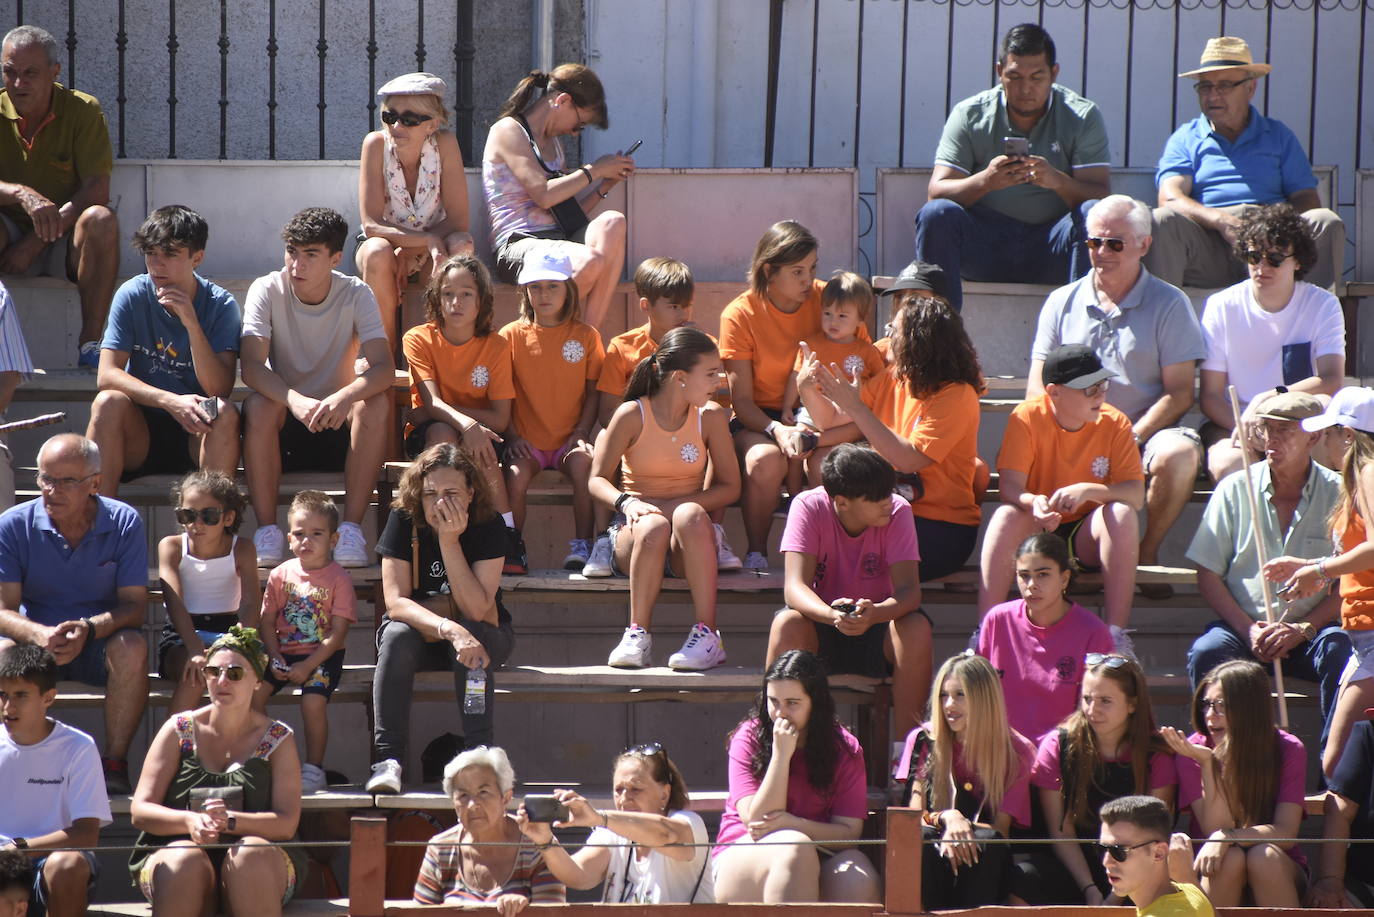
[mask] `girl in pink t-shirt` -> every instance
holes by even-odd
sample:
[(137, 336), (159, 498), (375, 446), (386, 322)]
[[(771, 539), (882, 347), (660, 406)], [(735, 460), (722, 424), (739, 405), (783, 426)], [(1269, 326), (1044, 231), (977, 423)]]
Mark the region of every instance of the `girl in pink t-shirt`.
[(859, 837), (867, 811), (864, 755), (854, 736), (839, 724), (821, 661), (805, 650), (791, 650), (780, 655), (769, 667), (754, 712), (736, 728), (730, 739), (729, 792), (712, 860), (717, 900), (734, 903), (825, 902), (878, 903), (880, 885), (873, 863), (858, 849), (842, 849), (822, 861), (823, 849), (809, 843), (823, 840), (832, 851)]
[(1000, 673), (1010, 725), (1036, 743), (1074, 711), (1087, 653), (1109, 654), (1114, 650), (1109, 628), (1100, 618), (1065, 597), (1071, 576), (1069, 549), (1064, 539), (1053, 533), (1041, 532), (1024, 539), (1015, 554), (1015, 576), (1022, 599), (994, 606), (985, 616), (978, 630), (978, 651)]
[(1296, 908), (1306, 880), (1306, 858), (1293, 843), (1269, 842), (1270, 838), (1296, 838), (1304, 812), (1305, 751), (1300, 740), (1275, 726), (1270, 681), (1263, 668), (1251, 660), (1236, 660), (1217, 666), (1201, 681), (1194, 696), (1192, 720), (1195, 733), (1185, 739), (1179, 730), (1167, 727), (1160, 731), (1177, 757), (1180, 807), (1192, 811), (1191, 835), (1206, 839), (1194, 862), (1204, 892), (1217, 908), (1238, 906), (1247, 887), (1257, 907)]
[[(1040, 800), (1049, 835), (1054, 838), (1098, 839), (1100, 829), (1099, 808), (1108, 801), (1129, 795), (1150, 794), (1171, 806), (1175, 800), (1177, 777), (1172, 754), (1157, 733), (1144, 672), (1135, 660), (1118, 654), (1088, 654), (1078, 708), (1041, 741), (1030, 780)], [(1033, 850), (1027, 862), (1018, 864), (1017, 894), (1030, 904), (1102, 905), (1107, 884), (1100, 854), (1079, 845), (1061, 843)]]
[(1000, 680), (987, 660), (968, 651), (945, 661), (933, 680), (930, 722), (909, 733), (894, 778), (907, 782), (906, 803), (926, 808), (922, 865), (923, 900), (927, 909), (1004, 904), (1012, 871), (1009, 847), (1003, 844), (983, 845), (976, 841), (1007, 836), (1013, 823), (1029, 827), (1031, 814), (1028, 782), (1036, 747), (1009, 725)]

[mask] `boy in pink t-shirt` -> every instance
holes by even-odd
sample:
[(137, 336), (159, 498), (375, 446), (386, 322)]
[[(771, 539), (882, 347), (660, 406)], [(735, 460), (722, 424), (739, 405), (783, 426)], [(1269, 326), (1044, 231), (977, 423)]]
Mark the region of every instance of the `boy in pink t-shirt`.
[(793, 498), (780, 547), (785, 557), (784, 596), (787, 606), (776, 614), (771, 628), (766, 665), (789, 649), (805, 649), (822, 657), (830, 674), (892, 675), (897, 735), (918, 726), (929, 689), (931, 662), (931, 626), (920, 606), (919, 555), (911, 504), (892, 492), (896, 482), (894, 468), (871, 448), (846, 443), (832, 450), (822, 465), (822, 486), (804, 492)]
[[(357, 619), (355, 594), (349, 573), (332, 559), (332, 550), (338, 539), (339, 513), (332, 499), (321, 491), (298, 492), (288, 512), (288, 543), (294, 556), (271, 571), (263, 596), (260, 632), (271, 663), (266, 676), (273, 694), (289, 684), (300, 686), (302, 715), (306, 739), (306, 752), (302, 766), (303, 792), (320, 792), (327, 788), (322, 764), (328, 737), (327, 702), (341, 679), (348, 626)], [(267, 693), (262, 693), (259, 702), (265, 705)]]

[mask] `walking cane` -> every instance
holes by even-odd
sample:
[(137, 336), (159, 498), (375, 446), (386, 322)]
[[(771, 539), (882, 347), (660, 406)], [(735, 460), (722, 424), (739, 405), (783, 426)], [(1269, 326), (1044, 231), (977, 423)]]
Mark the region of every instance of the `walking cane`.
[[(1240, 406), (1235, 385), (1229, 385), (1228, 392), (1235, 422), (1235, 429), (1240, 440), (1245, 480), (1245, 489), (1255, 530), (1255, 541), (1259, 563), (1266, 621), (1271, 625), (1275, 623), (1273, 587), (1262, 571), (1268, 560), (1264, 529), (1259, 511), (1258, 499), (1253, 489), (1246, 432), (1242, 427)], [(1289, 724), (1285, 689), (1280, 660), (1276, 657), (1273, 661), (1274, 678), (1278, 699), (1280, 727), (1287, 731)]]

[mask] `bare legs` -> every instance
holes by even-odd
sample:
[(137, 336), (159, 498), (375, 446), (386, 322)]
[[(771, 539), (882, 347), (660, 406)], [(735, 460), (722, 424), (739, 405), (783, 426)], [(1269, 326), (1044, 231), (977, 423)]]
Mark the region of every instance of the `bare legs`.
[(607, 313), (624, 265), (626, 242), (626, 221), (624, 215), (616, 211), (606, 211), (594, 217), (585, 232), (582, 250), (571, 253), (575, 281), (584, 302), (583, 319), (587, 324), (598, 328)]
[[(102, 462), (101, 495), (115, 497), (125, 468), (138, 468), (147, 461), (151, 446), (148, 425), (139, 406), (123, 393), (111, 389), (98, 392), (92, 406), (91, 417), (86, 434), (101, 450)], [(220, 471), (232, 477), (238, 465), (240, 418), (238, 410), (232, 401), (218, 398), (219, 412), (206, 435), (187, 434), (190, 453), (200, 468)]]
[[(716, 896), (719, 901), (777, 903), (791, 902), (874, 903), (879, 902), (879, 885), (876, 869), (863, 853), (855, 849), (842, 850), (822, 863), (818, 849), (810, 844), (806, 835), (794, 830), (784, 829), (767, 834), (758, 845), (747, 834), (720, 855), (716, 875)], [(803, 842), (790, 845), (786, 841)]]
[(788, 463), (782, 452), (772, 440), (761, 433), (745, 429), (735, 433), (736, 451), (740, 458), (743, 475), (741, 499), (741, 509), (747, 540), (747, 551), (766, 555), (774, 511), (777, 506)]
[(682, 571), (689, 584), (696, 620), (714, 630), (716, 626), (717, 572), (714, 532), (709, 515), (697, 503), (682, 503), (674, 509), (671, 519), (663, 515), (640, 516), (626, 525), (616, 547), (617, 566), (629, 570), (631, 623), (650, 631), (654, 606), (661, 591), (665, 559), (671, 554), (673, 569)]

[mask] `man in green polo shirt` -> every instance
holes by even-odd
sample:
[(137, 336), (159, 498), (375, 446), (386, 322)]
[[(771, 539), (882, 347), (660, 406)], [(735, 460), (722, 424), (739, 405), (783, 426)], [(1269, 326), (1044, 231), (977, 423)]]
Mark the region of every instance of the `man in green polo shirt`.
[(57, 42), (49, 32), (26, 24), (6, 33), (0, 51), (4, 88), (0, 90), (0, 275), (54, 274), (59, 269), (77, 285), (82, 311), (78, 364), (93, 369), (99, 364), (99, 341), (113, 292), (118, 264), (118, 223), (109, 203), (112, 150), (103, 113), (96, 98), (55, 83), (60, 70)]
[(1019, 24), (1003, 38), (996, 68), (1000, 85), (957, 103), (948, 117), (936, 154), (928, 191), (929, 201), (916, 216), (915, 257), (944, 268), (950, 304), (958, 311), (962, 305), (962, 279), (1061, 285), (1085, 275), (1090, 265), (1083, 247), (1083, 221), (1087, 208), (1110, 192), (1109, 150), (1103, 117), (1093, 102), (1054, 82), (1059, 72), (1053, 39), (1037, 24)]

